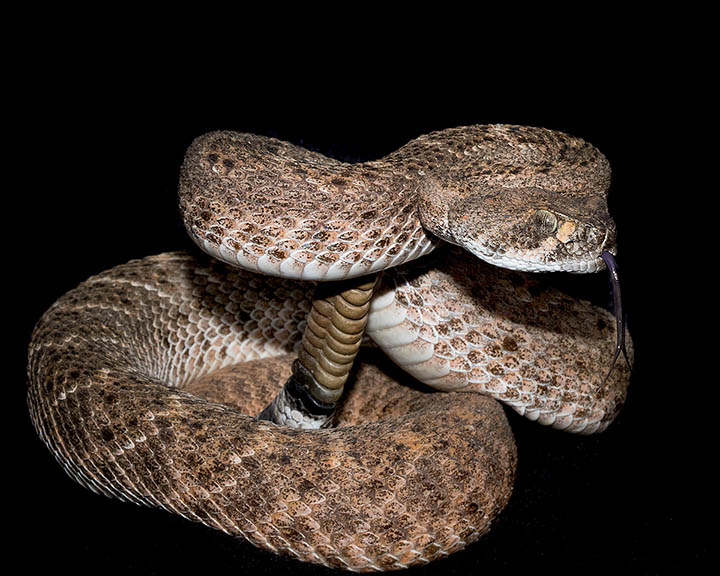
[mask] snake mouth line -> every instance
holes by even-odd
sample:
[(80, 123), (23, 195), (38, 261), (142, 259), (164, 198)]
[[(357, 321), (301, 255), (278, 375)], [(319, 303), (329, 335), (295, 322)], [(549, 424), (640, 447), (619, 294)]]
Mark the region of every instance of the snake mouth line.
[(604, 237), (598, 248), (590, 249), (581, 253), (567, 254), (557, 257), (546, 254), (539, 254), (537, 250), (506, 247), (501, 247), (494, 243), (482, 241), (467, 243), (462, 243), (450, 240), (450, 242), (459, 245), (481, 259), (491, 264), (512, 270), (524, 272), (567, 272), (575, 274), (585, 274), (599, 272), (607, 263), (602, 256), (603, 252), (613, 256), (614, 233), (610, 227), (605, 227)]
[(474, 249), (470, 251), (481, 259), (491, 264), (512, 270), (524, 272), (555, 272), (586, 273), (593, 273), (601, 270), (603, 260), (599, 257), (565, 261), (559, 262), (546, 262), (539, 260), (532, 260), (522, 257), (522, 255), (516, 256), (509, 253), (500, 253), (496, 251), (483, 250), (481, 245), (480, 249)]

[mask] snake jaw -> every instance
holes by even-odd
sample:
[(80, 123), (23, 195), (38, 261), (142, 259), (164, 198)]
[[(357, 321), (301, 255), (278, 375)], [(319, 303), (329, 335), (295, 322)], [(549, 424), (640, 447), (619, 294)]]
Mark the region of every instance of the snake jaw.
[(490, 264), (516, 271), (529, 272), (559, 272), (582, 273), (595, 273), (605, 268), (605, 263), (601, 256), (591, 256), (583, 258), (569, 258), (556, 260), (534, 250), (529, 250), (506, 248), (500, 248), (491, 243), (479, 243), (463, 244), (464, 248), (477, 257)]

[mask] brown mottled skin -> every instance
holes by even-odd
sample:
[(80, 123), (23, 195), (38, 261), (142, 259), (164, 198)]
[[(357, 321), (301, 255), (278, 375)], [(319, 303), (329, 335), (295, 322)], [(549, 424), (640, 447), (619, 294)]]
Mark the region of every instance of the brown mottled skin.
[[(340, 428), (320, 431), (290, 429), (253, 418), (289, 375), (290, 352), (299, 340), (294, 306), (284, 304), (291, 295), (285, 280), (265, 278), (257, 299), (246, 296), (246, 278), (215, 263), (203, 264), (184, 254), (166, 254), (122, 265), (94, 277), (61, 298), (38, 323), (31, 343), (29, 403), (37, 431), (73, 478), (96, 492), (167, 510), (246, 539), (263, 548), (311, 562), (362, 571), (395, 568), (428, 561), (464, 547), (484, 533), (511, 496), (516, 456), (512, 434), (499, 403), (476, 393), (441, 394), (409, 389), (370, 364), (361, 365), (339, 416)], [(262, 348), (279, 356), (243, 362), (242, 350), (229, 348), (227, 340), (254, 333), (250, 358)], [(271, 324), (279, 319), (296, 337), (277, 347)], [(265, 313), (274, 308), (277, 318)]]
[[(485, 532), (510, 498), (516, 458), (512, 433), (495, 397), (539, 422), (579, 432), (601, 431), (613, 420), (625, 397), (630, 371), (618, 365), (603, 389), (597, 390), (616, 341), (612, 315), (586, 302), (578, 302), (516, 272), (509, 273), (441, 247), (425, 267), (405, 264), (442, 246), (442, 238), (491, 263), (522, 270), (569, 270), (586, 273), (602, 268), (601, 250), (614, 252), (615, 228), (605, 208), (610, 169), (603, 155), (584, 141), (546, 129), (505, 126), (474, 126), (424, 135), (379, 161), (348, 165), (284, 142), (252, 135), (218, 132), (199, 137), (188, 150), (180, 180), (180, 204), (190, 236), (208, 253), (245, 271), (175, 252), (126, 263), (92, 278), (61, 298), (41, 319), (32, 337), (29, 359), (29, 407), (37, 431), (72, 477), (97, 492), (171, 511), (301, 560), (361, 571), (400, 568), (432, 560), (462, 548)], [(336, 429), (318, 431), (292, 430), (252, 418), (280, 388), (300, 347), (315, 283), (288, 280), (336, 280), (376, 273), (387, 270), (370, 304), (368, 333), (382, 350), (414, 377), (452, 393), (443, 394), (397, 386), (418, 381), (366, 355), (350, 380)]]
[[(180, 204), (190, 236), (205, 250), (229, 263), (272, 275), (316, 280), (337, 279), (368, 274), (426, 255), (437, 245), (437, 237), (462, 246), (479, 257), (506, 267), (532, 270), (592, 272), (605, 267), (599, 257), (603, 249), (614, 252), (615, 226), (605, 207), (611, 172), (606, 158), (587, 142), (560, 132), (531, 127), (494, 125), (450, 129), (421, 136), (381, 160), (351, 165), (272, 138), (229, 132), (213, 132), (196, 139), (188, 150), (180, 179)], [(551, 227), (536, 215), (538, 210), (551, 211), (556, 220)]]
[[(631, 369), (624, 363), (617, 363), (604, 384), (604, 378), (611, 364), (617, 322), (610, 312), (545, 285), (536, 275), (507, 270), (476, 261), (473, 255), (454, 247), (445, 247), (419, 262), (407, 264), (387, 272), (371, 306), (368, 334), (392, 360), (417, 379), (438, 390), (474, 389), (501, 401), (528, 418), (559, 429), (586, 434), (602, 431), (614, 420), (626, 397)], [(628, 351), (632, 358), (633, 348), (629, 340)]]

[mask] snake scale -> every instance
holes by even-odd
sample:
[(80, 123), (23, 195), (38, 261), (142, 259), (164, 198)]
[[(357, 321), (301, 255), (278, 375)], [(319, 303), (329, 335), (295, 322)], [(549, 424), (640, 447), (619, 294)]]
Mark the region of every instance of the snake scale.
[[(431, 561), (465, 547), (487, 531), (511, 495), (517, 456), (512, 432), (498, 400), (534, 421), (573, 432), (592, 433), (608, 427), (625, 401), (630, 369), (619, 362), (604, 379), (620, 327), (610, 312), (545, 285), (532, 271), (597, 272), (615, 250), (615, 227), (605, 205), (611, 175), (606, 158), (588, 143), (559, 132), (529, 127), (493, 125), (450, 129), (421, 136), (380, 160), (350, 165), (269, 137), (214, 131), (195, 140), (187, 152), (180, 176), (180, 205), (189, 235), (210, 257), (177, 252), (132, 261), (92, 277), (59, 299), (38, 322), (29, 347), (28, 402), (36, 431), (70, 476), (91, 490), (128, 501), (161, 508), (245, 539), (260, 547), (305, 561), (356, 571), (396, 569)], [(339, 398), (331, 429), (295, 428), (256, 418), (294, 373), (298, 357), (330, 371), (348, 357), (339, 388), (327, 388)], [(366, 291), (348, 355), (330, 312), (348, 303), (334, 295), (323, 305), (317, 290), (359, 277)]]

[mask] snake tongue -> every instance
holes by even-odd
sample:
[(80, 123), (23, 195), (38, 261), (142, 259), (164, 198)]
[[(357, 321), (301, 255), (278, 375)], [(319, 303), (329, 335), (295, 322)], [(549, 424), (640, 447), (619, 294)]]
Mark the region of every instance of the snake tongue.
[(617, 264), (612, 254), (607, 251), (603, 251), (601, 257), (607, 266), (610, 276), (613, 295), (614, 312), (616, 319), (616, 327), (617, 337), (616, 346), (611, 366), (599, 389), (603, 388), (609, 378), (622, 350), (622, 352), (629, 368), (632, 369), (625, 344), (625, 317), (622, 308), (621, 292)]

